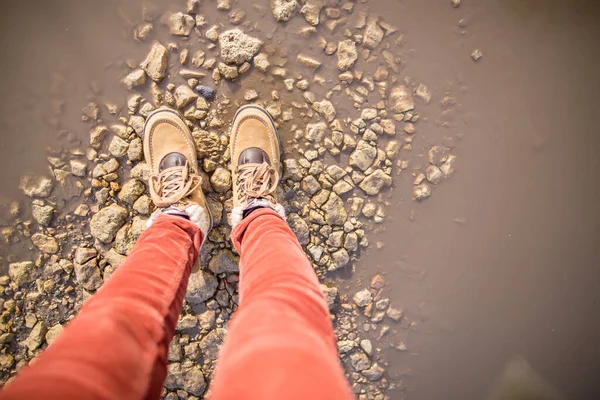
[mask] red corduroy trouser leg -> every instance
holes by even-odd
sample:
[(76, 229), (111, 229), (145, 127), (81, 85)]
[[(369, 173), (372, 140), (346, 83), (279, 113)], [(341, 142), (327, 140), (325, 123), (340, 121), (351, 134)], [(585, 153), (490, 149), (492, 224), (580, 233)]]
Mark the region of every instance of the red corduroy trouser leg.
[[(171, 216), (160, 216), (140, 238), (133, 252), (105, 285), (84, 306), (79, 314), (52, 345), (30, 366), (24, 369), (0, 395), (0, 399), (159, 399), (166, 374), (166, 363), (168, 344), (172, 338), (181, 308), (190, 272), (203, 238), (198, 228), (187, 220)], [(213, 399), (343, 399), (353, 398), (338, 361), (333, 332), (324, 299), (320, 292), (317, 279), (293, 234), (282, 219), (272, 210), (256, 210), (233, 231), (233, 241), (241, 255), (240, 306), (233, 319), (218, 363), (215, 380), (212, 387)]]

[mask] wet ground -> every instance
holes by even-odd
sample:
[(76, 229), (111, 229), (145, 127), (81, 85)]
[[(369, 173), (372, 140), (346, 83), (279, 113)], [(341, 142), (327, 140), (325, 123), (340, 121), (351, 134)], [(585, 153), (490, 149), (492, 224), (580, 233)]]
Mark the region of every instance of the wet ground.
[[(600, 364), (598, 295), (600, 287), (600, 251), (596, 243), (600, 237), (599, 140), (595, 124), (598, 107), (600, 49), (598, 45), (600, 8), (590, 1), (465, 1), (456, 9), (447, 1), (406, 0), (398, 2), (372, 0), (361, 6), (397, 25), (405, 37), (402, 49), (403, 72), (417, 82), (425, 82), (433, 94), (432, 103), (418, 106), (422, 119), (408, 155), (412, 172), (395, 175), (384, 223), (375, 227), (353, 270), (333, 277), (341, 292), (350, 296), (366, 286), (373, 275), (380, 272), (386, 278), (386, 294), (397, 307), (401, 307), (410, 325), (400, 326), (378, 341), (373, 334), (374, 347), (382, 346), (387, 366), (387, 378), (402, 389), (387, 392), (392, 399), (485, 398), (508, 362), (519, 355), (567, 398), (600, 398), (600, 389), (595, 380)], [(6, 5), (0, 26), (2, 109), (0, 113), (0, 172), (2, 201), (19, 198), (18, 183), (22, 170), (46, 171), (46, 147), (71, 146), (77, 141), (87, 141), (88, 128), (80, 122), (81, 109), (91, 100), (122, 101), (128, 94), (118, 83), (125, 73), (121, 60), (142, 60), (149, 48), (131, 40), (131, 25), (141, 22), (139, 2), (96, 2), (56, 1)], [(458, 158), (455, 175), (434, 188), (432, 196), (421, 203), (412, 200), (413, 172), (425, 169), (429, 147), (442, 144), (451, 148)], [(294, 33), (303, 20), (297, 17), (269, 37), (279, 50), (294, 57), (300, 51), (320, 53), (316, 47), (306, 49), (304, 38)], [(253, 75), (223, 90), (240, 98), (246, 89), (261, 85)], [(259, 31), (267, 37), (277, 24), (268, 12)], [(259, 13), (248, 4), (240, 2), (249, 20), (259, 20)], [(408, 348), (407, 353), (385, 348), (385, 343), (402, 341)], [(69, 78), (57, 92), (52, 90), (57, 71)], [(458, 100), (450, 111), (439, 103), (447, 93)], [(484, 56), (476, 63), (470, 56), (474, 49), (480, 49)], [(337, 107), (342, 113), (353, 106), (340, 99)], [(68, 130), (74, 134), (57, 137), (56, 130)], [(33, 246), (25, 247), (19, 252), (35, 254)], [(180, 11), (186, 5), (174, 3), (169, 6)], [(267, 84), (259, 92), (269, 94), (271, 89)]]

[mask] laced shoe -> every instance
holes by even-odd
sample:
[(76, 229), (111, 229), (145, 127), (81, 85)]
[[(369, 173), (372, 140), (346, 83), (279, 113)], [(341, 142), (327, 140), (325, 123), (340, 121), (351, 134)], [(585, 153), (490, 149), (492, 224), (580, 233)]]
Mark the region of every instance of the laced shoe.
[[(162, 108), (155, 111), (148, 116), (144, 128), (144, 152), (146, 161), (151, 171), (151, 177), (149, 183), (149, 191), (152, 201), (158, 209), (158, 213), (163, 213), (182, 216), (197, 224), (206, 235), (212, 227), (212, 220), (202, 188), (202, 179), (198, 174), (198, 163), (194, 140), (187, 126), (177, 112), (167, 108)], [(159, 215), (155, 213), (154, 218)]]
[(273, 120), (265, 109), (256, 105), (246, 105), (239, 109), (234, 118), (230, 138), (230, 151), (232, 159), (233, 195), (232, 226), (236, 225), (255, 208), (268, 207), (273, 209), (285, 218), (285, 212), (283, 208), (278, 202), (276, 191), (280, 179), (281, 153), (279, 136)]

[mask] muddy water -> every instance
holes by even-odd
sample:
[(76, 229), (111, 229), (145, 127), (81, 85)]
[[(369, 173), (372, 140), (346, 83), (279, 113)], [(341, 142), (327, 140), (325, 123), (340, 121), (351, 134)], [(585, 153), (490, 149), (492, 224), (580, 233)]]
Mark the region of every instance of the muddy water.
[[(423, 117), (410, 156), (411, 169), (422, 169), (427, 163), (426, 152), (434, 143), (452, 146), (459, 159), (456, 175), (435, 189), (431, 198), (416, 204), (411, 198), (413, 175), (401, 174), (396, 179), (385, 224), (369, 239), (373, 244), (355, 265), (355, 272), (340, 283), (350, 295), (377, 273), (384, 273), (391, 303), (402, 306), (410, 325), (401, 325), (375, 344), (404, 341), (409, 352), (387, 351), (389, 377), (402, 384), (389, 397), (413, 399), (486, 397), (505, 364), (515, 355), (523, 356), (535, 370), (570, 398), (599, 398), (600, 390), (594, 379), (600, 366), (598, 295), (600, 284), (600, 252), (596, 243), (600, 235), (598, 134), (595, 125), (600, 85), (596, 72), (600, 59), (598, 46), (600, 10), (590, 2), (528, 1), (466, 1), (456, 10), (446, 1), (405, 0), (401, 2), (370, 1), (369, 10), (398, 25), (405, 36), (403, 73), (430, 86), (434, 95), (432, 104), (418, 108)], [(87, 128), (79, 121), (81, 108), (91, 100), (121, 101), (127, 94), (117, 83), (126, 71), (123, 59), (141, 60), (147, 48), (131, 41), (131, 25), (142, 21), (138, 1), (79, 2), (62, 0), (51, 2), (36, 1), (5, 6), (0, 27), (2, 110), (0, 114), (0, 176), (3, 198), (14, 198), (21, 170), (42, 171), (46, 168), (46, 146), (72, 148), (86, 142)], [(261, 21), (261, 32), (270, 33), (281, 53), (294, 55), (300, 50), (317, 55), (319, 49), (306, 49), (302, 37), (280, 30), (274, 32), (275, 24), (269, 13)], [(458, 106), (445, 113), (439, 103), (447, 92), (458, 100)], [(238, 3), (253, 21), (261, 17), (247, 2)], [(485, 56), (475, 64), (468, 55), (477, 47)], [(229, 85), (230, 93), (244, 92), (238, 83)], [(185, 7), (181, 3), (160, 5), (160, 9)], [(69, 77), (67, 81), (57, 78), (56, 70)], [(259, 90), (266, 94), (272, 89), (267, 85)], [(251, 77), (243, 85), (259, 83)], [(352, 105), (340, 103), (338, 110)]]

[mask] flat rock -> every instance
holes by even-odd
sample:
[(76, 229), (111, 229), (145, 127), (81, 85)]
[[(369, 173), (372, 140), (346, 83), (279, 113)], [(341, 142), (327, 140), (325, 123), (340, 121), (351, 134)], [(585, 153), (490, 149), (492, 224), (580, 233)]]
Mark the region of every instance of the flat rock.
[(162, 81), (165, 77), (168, 65), (168, 52), (166, 48), (161, 44), (159, 42), (155, 42), (153, 45), (151, 50), (144, 61), (140, 65), (140, 66), (152, 80), (158, 83)]
[(358, 168), (363, 171), (367, 170), (373, 163), (377, 155), (377, 149), (364, 140), (360, 140), (357, 144), (356, 149), (350, 154), (349, 161), (349, 165)]
[(125, 77), (123, 78), (121, 82), (126, 89), (131, 90), (136, 87), (143, 85), (146, 81), (146, 74), (143, 69), (139, 68), (131, 72)]
[(233, 64), (240, 65), (246, 62), (250, 62), (259, 51), (262, 45), (262, 41), (254, 37), (247, 35), (238, 28), (226, 31), (219, 35), (218, 41), (219, 39), (220, 52), (222, 61), (228, 64)]
[(175, 104), (178, 109), (182, 109), (191, 103), (198, 98), (198, 94), (193, 91), (189, 86), (185, 85), (179, 85), (175, 90), (173, 96), (175, 100)]
[(313, 110), (323, 117), (326, 121), (332, 123), (335, 118), (336, 114), (336, 110), (333, 105), (329, 100), (325, 99), (319, 102), (314, 102), (312, 105)]
[(325, 4), (325, 0), (307, 0), (300, 10), (300, 12), (308, 23), (313, 26), (317, 26), (320, 21), (320, 15), (321, 11)]
[(169, 29), (170, 33), (177, 36), (189, 36), (192, 30), (195, 25), (195, 21), (193, 17), (187, 14), (178, 12), (176, 13), (170, 13), (165, 15), (162, 19), (162, 23), (166, 25)]
[(395, 112), (400, 113), (407, 112), (405, 111), (413, 110), (415, 106), (414, 99), (410, 91), (406, 87), (405, 85), (400, 85), (393, 88), (390, 93), (388, 100), (388, 104), (389, 108)]
[(323, 205), (323, 209), (325, 213), (327, 224), (331, 225), (335, 225), (342, 226), (347, 218), (347, 212), (346, 212), (343, 200), (335, 193), (331, 193), (327, 202)]
[(33, 243), (38, 249), (44, 253), (49, 254), (56, 254), (59, 250), (59, 245), (57, 241), (54, 237), (45, 235), (41, 233), (37, 233), (33, 235), (32, 234), (31, 239)]
[(358, 57), (358, 55), (355, 42), (349, 39), (338, 42), (337, 51), (337, 66), (340, 71), (344, 71), (348, 70), (353, 67)]
[(363, 46), (364, 46), (370, 49), (374, 49), (380, 45), (383, 39), (384, 35), (383, 30), (379, 27), (378, 23), (378, 19), (375, 17), (368, 17), (367, 19), (365, 28), (363, 34)]
[(19, 287), (31, 280), (31, 274), (34, 268), (35, 264), (31, 261), (26, 261), (22, 262), (17, 262), (9, 264), (9, 271), (8, 271), (10, 279)]
[(392, 177), (384, 173), (381, 169), (374, 170), (374, 172), (367, 176), (365, 178), (358, 186), (366, 193), (371, 196), (376, 195), (380, 192), (382, 188), (391, 186), (392, 182)]
[(21, 177), (19, 185), (19, 188), (26, 196), (43, 198), (47, 197), (51, 194), (54, 184), (51, 178), (45, 176), (28, 174)]
[(145, 192), (146, 188), (143, 183), (136, 179), (131, 179), (123, 185), (122, 189), (119, 193), (118, 198), (125, 203), (132, 204)]
[(128, 215), (128, 213), (126, 209), (116, 204), (113, 204), (102, 209), (92, 217), (90, 224), (90, 231), (92, 236), (104, 243), (109, 243), (114, 239), (117, 232), (125, 222)]
[(235, 273), (239, 272), (238, 261), (239, 263), (239, 258), (230, 250), (225, 249), (220, 251), (215, 255), (211, 259), (209, 263), (209, 268), (213, 273), (217, 275), (223, 273)]
[(185, 296), (186, 301), (192, 304), (200, 304), (213, 297), (216, 292), (218, 285), (218, 280), (212, 273), (202, 270), (200, 270), (190, 275), (187, 292)]

